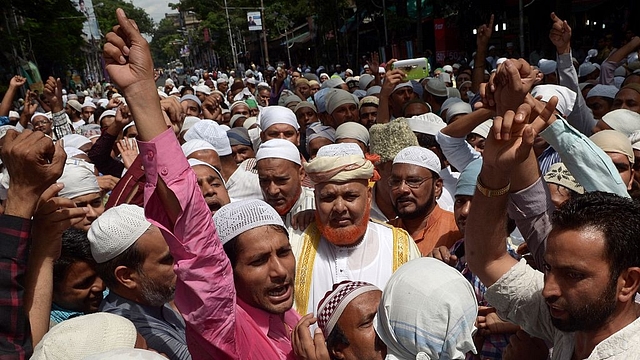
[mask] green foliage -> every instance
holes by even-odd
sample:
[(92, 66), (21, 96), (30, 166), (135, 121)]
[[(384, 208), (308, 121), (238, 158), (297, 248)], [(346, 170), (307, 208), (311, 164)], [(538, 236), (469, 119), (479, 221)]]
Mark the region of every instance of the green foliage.
[(176, 44), (176, 41), (182, 38), (178, 31), (178, 29), (170, 19), (164, 18), (159, 23), (154, 33), (150, 46), (152, 54), (155, 64), (159, 67), (165, 66), (167, 62), (176, 58), (179, 56), (179, 48)]
[[(116, 14), (115, 13), (117, 8), (122, 8), (130, 19), (135, 20), (142, 34), (152, 35), (154, 32), (154, 22), (147, 12), (143, 9), (132, 4), (134, 3), (121, 0), (94, 0), (94, 11), (98, 20), (101, 32), (105, 35), (110, 31), (113, 26), (117, 24)], [(100, 3), (104, 4), (101, 7), (96, 5)]]

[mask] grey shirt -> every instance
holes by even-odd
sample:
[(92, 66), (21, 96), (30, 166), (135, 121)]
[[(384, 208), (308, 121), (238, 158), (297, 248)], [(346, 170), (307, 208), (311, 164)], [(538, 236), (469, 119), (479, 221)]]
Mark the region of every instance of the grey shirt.
[(154, 307), (142, 305), (124, 298), (111, 291), (109, 294), (102, 302), (99, 310), (105, 312), (122, 316), (132, 321), (140, 335), (145, 338), (149, 348), (164, 354), (170, 359), (175, 360), (190, 360), (191, 356), (187, 347), (185, 331), (185, 323), (181, 316), (173, 310), (169, 304), (159, 307)]

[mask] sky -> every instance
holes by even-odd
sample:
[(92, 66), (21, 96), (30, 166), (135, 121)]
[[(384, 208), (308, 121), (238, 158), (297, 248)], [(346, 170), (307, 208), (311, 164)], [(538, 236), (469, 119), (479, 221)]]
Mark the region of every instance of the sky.
[(145, 9), (146, 11), (157, 24), (161, 19), (163, 19), (166, 13), (172, 13), (177, 11), (171, 9), (168, 5), (171, 2), (176, 3), (180, 0), (132, 0), (133, 4), (138, 7)]

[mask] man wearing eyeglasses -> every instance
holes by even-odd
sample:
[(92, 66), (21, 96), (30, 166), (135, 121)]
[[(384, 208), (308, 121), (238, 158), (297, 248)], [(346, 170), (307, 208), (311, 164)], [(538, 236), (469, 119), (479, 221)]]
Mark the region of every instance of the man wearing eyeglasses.
[(429, 254), (434, 247), (441, 246), (451, 247), (462, 236), (458, 230), (453, 213), (444, 210), (439, 207), (436, 201), (441, 194), (443, 185), (442, 180), (438, 175), (442, 165), (438, 157), (433, 151), (417, 146), (411, 146), (400, 151), (393, 160), (392, 171), (388, 181), (391, 198), (397, 218), (389, 222), (391, 225), (405, 229), (412, 237), (423, 255)]

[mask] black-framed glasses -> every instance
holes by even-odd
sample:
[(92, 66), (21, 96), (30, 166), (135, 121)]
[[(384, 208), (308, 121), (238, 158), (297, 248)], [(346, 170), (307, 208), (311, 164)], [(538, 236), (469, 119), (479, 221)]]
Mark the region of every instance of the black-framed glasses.
[(401, 187), (404, 182), (408, 187), (413, 189), (417, 189), (426, 181), (430, 179), (432, 179), (432, 177), (419, 178), (403, 179), (391, 177), (388, 180), (388, 184), (391, 189), (393, 189)]

